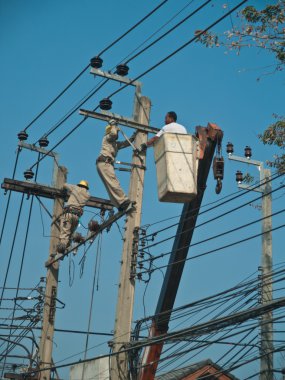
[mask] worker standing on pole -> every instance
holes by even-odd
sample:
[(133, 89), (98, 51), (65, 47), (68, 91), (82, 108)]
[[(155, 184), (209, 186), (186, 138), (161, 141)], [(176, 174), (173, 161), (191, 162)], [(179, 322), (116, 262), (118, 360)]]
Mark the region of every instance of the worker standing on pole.
[(152, 146), (159, 138), (163, 133), (172, 133), (187, 134), (187, 131), (185, 127), (180, 124), (177, 123), (177, 114), (173, 111), (168, 111), (165, 117), (165, 124), (159, 132), (153, 137), (145, 143), (141, 145), (141, 151), (145, 151), (148, 147)]
[(111, 119), (109, 123), (106, 128), (104, 137), (102, 143), (102, 147), (99, 156), (96, 161), (97, 170), (105, 186), (111, 200), (113, 204), (117, 207), (119, 211), (123, 211), (127, 209), (131, 201), (124, 192), (116, 176), (114, 168), (114, 164), (115, 160), (118, 150), (128, 147), (132, 141), (133, 142), (135, 138), (136, 132), (126, 141), (117, 141), (119, 129), (115, 120)]
[(63, 187), (67, 190), (69, 197), (60, 219), (60, 235), (59, 237), (60, 241), (57, 247), (57, 257), (59, 258), (63, 256), (63, 254), (70, 245), (72, 235), (78, 226), (79, 220), (83, 213), (83, 209), (90, 197), (88, 181), (82, 180), (76, 185), (73, 185), (65, 183)]

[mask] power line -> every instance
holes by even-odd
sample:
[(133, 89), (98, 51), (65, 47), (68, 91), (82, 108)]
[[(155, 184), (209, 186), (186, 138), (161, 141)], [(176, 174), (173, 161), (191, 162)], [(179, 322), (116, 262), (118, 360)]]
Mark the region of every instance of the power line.
[[(59, 94), (33, 119), (24, 129), (24, 131), (25, 131), (33, 125), (35, 121), (37, 121), (55, 102), (74, 84), (83, 74), (89, 67), (91, 63), (89, 63)], [(169, 0), (165, 0), (161, 3), (145, 16), (134, 25), (125, 32), (111, 43), (98, 54), (99, 57), (101, 55), (115, 45), (118, 42), (132, 31), (154, 13), (168, 1)]]
[(16, 224), (15, 228), (14, 233), (12, 244), (10, 252), (9, 259), (7, 267), (4, 281), (0, 299), (0, 307), (2, 303), (2, 301), (3, 296), (5, 289), (6, 283), (9, 271), (11, 261), (14, 249), (14, 246), (17, 234), (20, 218), (22, 210), (23, 202), (24, 198), (24, 194), (22, 194), (21, 201)]
[[(285, 211), (285, 209), (276, 212), (268, 216), (263, 217), (255, 220), (251, 222), (240, 226), (215, 235), (211, 237), (197, 242), (192, 244), (181, 247), (178, 251), (185, 248), (189, 248), (203, 243), (209, 240), (212, 240), (217, 238), (239, 230), (254, 224), (258, 222), (279, 214)], [(189, 232), (195, 229), (205, 225), (233, 212), (236, 211), (252, 202), (250, 201), (226, 212), (219, 215), (200, 224), (193, 228), (183, 231), (185, 232)], [(144, 252), (144, 250), (154, 247), (167, 241), (171, 239), (176, 236), (180, 236), (177, 234), (166, 238), (160, 241), (139, 249), (140, 252)], [(149, 261), (153, 261), (157, 259), (165, 256), (171, 254), (172, 251), (168, 251), (170, 252), (163, 253), (157, 256), (153, 256), (149, 259), (145, 259), (140, 261), (140, 263), (148, 262)], [(277, 191), (281, 188), (277, 188), (271, 192)]]
[(143, 53), (162, 39), (172, 32), (177, 28), (184, 23), (202, 9), (213, 0), (207, 0), (207, 1), (197, 8), (192, 12), (171, 28), (155, 40), (137, 53), (128, 59), (125, 63), (128, 63), (133, 60), (139, 56)]
[(213, 23), (202, 31), (198, 33), (192, 38), (184, 44), (167, 56), (154, 65), (131, 81), (131, 82), (125, 85), (124, 85), (117, 90), (112, 93), (108, 97), (109, 99), (124, 89), (131, 84), (147, 74), (175, 55), (186, 47), (190, 44), (199, 39), (199, 37), (215, 26), (249, 0), (244, 0), (240, 2), (240, 3), (218, 19)]
[[(184, 262), (198, 258), (202, 257), (211, 253), (214, 253), (233, 246), (237, 245), (261, 236), (269, 232), (272, 232), (280, 229), (285, 227), (285, 224), (281, 225), (279, 225), (279, 226), (263, 232), (253, 235), (250, 236), (241, 240), (236, 241), (218, 248), (207, 251), (200, 254), (195, 255), (191, 257), (189, 257), (183, 260), (179, 260), (170, 264), (168, 264), (163, 266), (157, 267), (157, 269), (153, 269), (153, 272), (158, 269), (160, 269), (175, 265), (179, 263)], [(148, 272), (146, 271), (142, 271), (144, 272), (140, 272), (141, 274), (146, 273)]]
[(114, 41), (110, 44), (98, 54), (98, 56), (102, 55), (104, 53), (118, 42), (133, 30), (148, 18), (154, 13), (168, 1), (169, 0), (165, 0), (160, 3), (160, 4), (144, 17), (128, 30)]
[[(97, 86), (78, 103), (58, 122), (46, 133), (45, 132), (44, 136), (48, 136), (53, 132), (61, 125), (71, 116), (88, 100), (106, 84), (109, 80), (110, 79), (105, 79), (107, 80), (102, 80)], [(184, 19), (167, 32), (145, 48), (136, 54), (136, 56), (129, 59), (126, 63), (127, 63), (145, 51), (151, 46), (152, 46), (171, 32), (186, 21), (188, 19), (191, 17), (207, 4), (209, 2), (213, 0), (208, 0), (205, 4), (198, 8)], [(186, 8), (189, 4), (193, 3), (193, 0), (191, 1), (182, 9)], [(174, 15), (170, 20), (174, 19), (178, 15)], [(166, 26), (170, 21), (169, 21), (163, 25)], [(39, 141), (38, 139), (35, 144)], [(102, 83), (101, 87), (99, 85)], [(179, 14), (181, 11), (177, 13)], [(114, 68), (110, 70), (112, 71)]]
[[(265, 184), (271, 182), (276, 179), (282, 176), (284, 174), (276, 172), (269, 178), (263, 181), (258, 181), (252, 186), (246, 190), (235, 192), (229, 196), (234, 195), (232, 198), (224, 200), (223, 202), (216, 204), (216, 203), (221, 201), (219, 200), (208, 205), (214, 204), (216, 205), (204, 211), (200, 212), (199, 213), (200, 207), (193, 209), (193, 212), (197, 211), (197, 213), (193, 215), (196, 216), (199, 214), (199, 216), (203, 215), (224, 205), (243, 196)], [(249, 205), (249, 204), (258, 200), (262, 198), (262, 194), (250, 201), (228, 211), (206, 222), (208, 223), (239, 209), (240, 208)], [(141, 239), (146, 239), (166, 230), (179, 225), (179, 222), (169, 225), (168, 226), (150, 233)], [(285, 187), (282, 185), (272, 191), (269, 193), (273, 193)], [(189, 220), (193, 216), (191, 215), (190, 217), (185, 219), (185, 221)], [(223, 198), (229, 198), (227, 196)], [(201, 207), (206, 207), (206, 205)], [(160, 223), (156, 222), (155, 224)], [(200, 226), (204, 224), (198, 225)], [(147, 246), (150, 247), (152, 246)]]
[(70, 82), (49, 104), (30, 122), (24, 129), (24, 131), (26, 131), (43, 115), (59, 98), (76, 82), (83, 74), (88, 68), (91, 65), (89, 64)]
[[(202, 34), (206, 32), (210, 29), (215, 26), (246, 2), (249, 0), (244, 0), (235, 7), (217, 20), (201, 32), (173, 52), (141, 74), (134, 79), (132, 79), (129, 83), (124, 85), (110, 95), (109, 94), (108, 99), (109, 99), (130, 85), (156, 68), (176, 54), (182, 50), (187, 46), (197, 40)], [(41, 158), (38, 162), (42, 160), (59, 145), (77, 129), (79, 128), (88, 117), (89, 116), (85, 116), (81, 121), (52, 148), (44, 155)], [(37, 162), (30, 167), (31, 170), (37, 163)], [(98, 105), (95, 109), (99, 107)]]
[[(181, 248), (179, 249), (190, 248), (215, 239), (240, 230), (250, 226), (266, 219), (280, 214), (284, 212), (285, 210), (285, 209), (283, 209), (272, 214), (255, 220), (246, 224), (237, 227), (218, 234), (213, 235), (205, 239)], [(143, 260), (144, 262), (147, 261), (153, 261), (159, 258), (161, 258), (167, 255), (171, 254), (171, 251), (166, 253), (161, 254), (158, 256), (153, 257), (150, 259)]]

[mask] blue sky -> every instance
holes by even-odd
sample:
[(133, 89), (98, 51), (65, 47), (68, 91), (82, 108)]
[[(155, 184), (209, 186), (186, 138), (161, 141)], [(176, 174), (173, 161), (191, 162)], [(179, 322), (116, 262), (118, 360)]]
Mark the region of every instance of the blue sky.
[[(17, 134), (88, 64), (89, 60), (153, 8), (159, 2), (129, 1), (119, 2), (112, 0), (103, 2), (67, 0), (39, 2), (35, 0), (1, 0), (0, 5), (0, 43), (1, 49), (0, 72), (1, 88), (0, 92), (2, 144), (0, 152), (2, 178), (12, 176), (17, 145)], [(197, 125), (206, 126), (209, 121), (218, 124), (224, 132), (225, 178), (221, 195), (215, 195), (215, 184), (211, 171), (203, 204), (207, 204), (236, 191), (235, 170), (248, 171), (245, 167), (226, 159), (225, 146), (228, 140), (234, 142), (236, 154), (243, 155), (244, 145), (251, 145), (254, 159), (265, 161), (271, 158), (276, 150), (263, 146), (256, 136), (274, 121), (272, 114), (282, 115), (284, 111), (284, 72), (269, 75), (276, 60), (269, 53), (255, 49), (242, 49), (239, 55), (220, 48), (208, 49), (195, 42), (143, 78), (143, 94), (152, 100), (151, 125), (160, 128), (163, 124), (165, 113), (170, 110), (177, 111), (179, 121), (193, 134)], [(187, 263), (177, 297), (176, 307), (230, 287), (256, 271), (260, 263), (260, 239)], [(104, 132), (105, 123), (89, 119), (55, 150), (60, 156), (60, 163), (68, 168), (68, 182), (74, 183), (82, 179), (89, 180), (92, 195), (106, 198), (107, 194), (94, 166)], [(57, 328), (87, 329), (96, 247), (96, 242), (88, 254), (82, 279), (79, 266), (82, 250), (74, 259), (75, 269), (73, 286), (69, 287), (69, 265), (66, 259), (61, 266), (60, 273), (59, 299), (66, 303), (65, 309), (57, 311), (56, 324)], [(92, 326), (93, 331), (111, 332), (113, 328), (122, 243), (119, 229), (114, 225), (109, 233), (103, 235), (99, 285), (99, 290), (95, 293)], [(129, 77), (134, 78), (193, 37), (195, 30), (204, 28), (226, 11), (222, 5), (234, 6), (238, 1), (218, 1), (210, 5), (157, 45), (129, 64), (130, 68)], [(199, 1), (170, 1), (142, 25), (103, 55), (105, 71), (110, 70), (177, 12), (189, 3), (179, 20), (198, 5)], [(45, 273), (44, 263), (48, 254), (49, 218), (44, 214), (42, 224), (39, 204), (35, 201), (21, 283), (22, 287), (33, 287)], [(60, 120), (70, 109), (98, 83), (87, 71), (65, 95), (29, 129), (29, 142), (33, 143)], [(180, 214), (182, 205), (158, 202), (153, 151), (148, 151), (142, 222), (143, 226)], [(212, 235), (260, 217), (260, 210), (248, 206), (240, 211), (196, 231), (193, 241), (199, 241)], [(163, 275), (157, 270), (153, 275), (144, 296), (145, 284), (138, 281), (135, 306), (134, 320), (153, 313)], [(2, 279), (6, 271), (21, 194), (13, 194), (0, 254)], [(55, 337), (54, 356), (56, 362), (84, 350), (85, 340), (78, 336), (58, 334)], [(21, 221), (11, 263), (7, 286), (15, 286), (17, 277), (30, 200), (25, 199)], [(131, 117), (133, 104), (133, 89), (126, 89), (113, 98), (113, 111)], [(194, 255), (259, 232), (260, 223), (251, 228), (213, 243), (207, 243), (190, 251)], [(50, 147), (54, 146), (82, 117), (76, 113), (50, 137)], [(23, 171), (36, 162), (36, 153), (22, 151), (15, 179), (23, 180)], [(92, 110), (99, 101), (118, 88), (118, 84), (109, 83), (83, 107)], [(273, 234), (274, 263), (283, 261), (281, 250), (285, 235), (279, 230)], [(50, 160), (45, 158), (40, 166), (38, 183), (50, 184), (52, 168)], [(201, 216), (201, 222), (239, 204), (233, 201), (229, 206)], [(273, 198), (273, 211), (279, 210), (284, 201), (280, 190)], [(229, 17), (213, 30), (221, 34), (232, 26)], [(89, 351), (89, 357), (108, 352), (107, 344)], [(129, 173), (117, 172), (123, 187), (127, 192)], [(153, 250), (151, 254), (159, 254), (172, 248), (170, 242)], [(117, 157), (123, 161), (130, 160), (131, 150), (127, 150)], [(7, 199), (1, 191), (0, 196), (2, 219)], [(93, 336), (89, 346), (94, 346), (106, 340)], [(240, 200), (241, 204), (256, 197), (257, 193), (251, 193)], [(87, 225), (92, 210), (87, 210), (82, 220), (83, 225)], [(248, 369), (240, 369), (235, 374), (241, 378), (248, 374)], [(149, 228), (153, 231), (171, 223), (167, 221)], [(282, 215), (273, 219), (273, 226), (279, 226), (282, 221)], [(256, 168), (247, 169), (258, 178)], [(53, 203), (44, 201), (51, 211)], [(125, 127), (127, 135), (133, 133)], [(276, 180), (273, 186), (278, 186), (280, 181)], [(122, 231), (123, 220), (119, 224)]]

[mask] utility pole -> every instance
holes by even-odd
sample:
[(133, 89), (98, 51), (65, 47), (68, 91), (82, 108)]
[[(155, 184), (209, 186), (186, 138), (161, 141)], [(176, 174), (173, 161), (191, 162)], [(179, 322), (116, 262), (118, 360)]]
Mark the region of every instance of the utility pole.
[[(129, 193), (129, 199), (136, 202), (134, 211), (128, 214), (125, 227), (125, 232), (122, 256), (119, 289), (116, 313), (115, 322), (113, 346), (113, 352), (119, 352), (124, 346), (124, 344), (130, 342), (131, 334), (131, 327), (133, 312), (134, 294), (138, 244), (138, 236), (141, 220), (141, 215), (144, 181), (145, 169), (140, 167), (145, 166), (145, 153), (139, 155), (133, 154), (132, 162), (133, 166), (130, 182)], [(120, 354), (113, 357), (111, 360), (110, 376), (112, 380), (119, 380), (128, 379), (128, 359), (126, 354)], [(150, 100), (146, 97), (141, 97), (136, 93), (134, 109), (134, 120), (142, 124), (148, 125), (151, 105)], [(147, 133), (138, 131), (135, 141), (135, 146), (139, 146), (147, 141)]]
[[(228, 159), (256, 166), (257, 166), (260, 174), (260, 186), (254, 188), (253, 191), (262, 192), (262, 214), (263, 218), (262, 223), (262, 249), (261, 268), (262, 272), (261, 276), (262, 280), (261, 291), (261, 303), (264, 305), (272, 301), (272, 224), (272, 220), (271, 216), (272, 212), (272, 200), (271, 193), (272, 189), (271, 184), (271, 173), (270, 169), (264, 169), (263, 162), (251, 159), (252, 153), (250, 147), (246, 146), (245, 149), (245, 158), (233, 155), (233, 144), (228, 142), (227, 147)], [(273, 330), (272, 313), (271, 311), (262, 315), (260, 322), (260, 373), (259, 380), (273, 380), (273, 349)], [(242, 184), (243, 176), (242, 172), (237, 171), (236, 178), (239, 188), (251, 190), (251, 186)]]
[[(272, 282), (271, 278), (272, 268), (272, 218), (268, 216), (272, 215), (272, 207), (271, 184), (270, 180), (271, 172), (269, 169), (264, 169), (264, 180), (268, 182), (263, 186), (262, 209), (263, 218), (262, 229), (262, 279), (263, 277), (262, 286), (262, 305), (272, 301)], [(273, 380), (273, 334), (272, 311), (263, 315), (261, 319), (261, 345), (260, 349), (261, 353), (260, 380)], [(264, 356), (261, 354), (267, 354)]]
[[(40, 376), (41, 380), (50, 380), (50, 368), (52, 365), (52, 352), (53, 346), (54, 326), (56, 306), (58, 282), (59, 270), (59, 263), (55, 262), (54, 264), (48, 267), (46, 279), (46, 288), (44, 305), (42, 327), (40, 343), (39, 355), (40, 369), (45, 371), (40, 372)], [(60, 198), (54, 198), (53, 218), (51, 228), (51, 235), (49, 251), (49, 259), (56, 251), (56, 246), (58, 242), (60, 230), (59, 225), (59, 219), (63, 209), (64, 201)], [(55, 187), (61, 189), (66, 181), (67, 171), (65, 167), (59, 166), (56, 174)]]

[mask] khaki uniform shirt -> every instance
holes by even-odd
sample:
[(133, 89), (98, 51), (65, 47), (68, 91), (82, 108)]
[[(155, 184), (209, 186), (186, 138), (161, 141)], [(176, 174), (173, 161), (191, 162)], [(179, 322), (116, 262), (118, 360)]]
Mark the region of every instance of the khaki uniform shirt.
[(64, 184), (64, 188), (67, 189), (70, 194), (68, 200), (66, 204), (66, 206), (78, 208), (83, 208), (86, 204), (90, 197), (90, 194), (86, 188), (75, 185), (68, 184)]
[[(118, 133), (116, 126), (112, 126), (111, 132), (104, 136), (100, 153), (101, 156), (112, 158), (110, 159), (114, 160), (116, 156), (119, 149), (122, 149), (130, 145), (128, 141), (117, 141)], [(134, 133), (129, 139), (131, 142), (134, 141), (135, 135)]]

